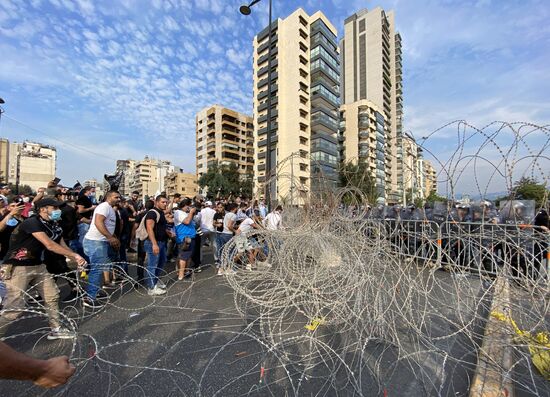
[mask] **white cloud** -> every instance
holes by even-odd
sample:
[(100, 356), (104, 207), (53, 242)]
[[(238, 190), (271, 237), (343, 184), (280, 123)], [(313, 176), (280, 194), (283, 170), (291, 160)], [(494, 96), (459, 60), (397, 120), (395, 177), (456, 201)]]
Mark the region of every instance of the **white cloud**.
[(232, 62), (237, 65), (241, 67), (245, 67), (247, 63), (247, 61), (249, 57), (248, 53), (244, 51), (236, 51), (236, 50), (232, 48), (228, 50), (227, 49), (226, 54), (227, 58)]

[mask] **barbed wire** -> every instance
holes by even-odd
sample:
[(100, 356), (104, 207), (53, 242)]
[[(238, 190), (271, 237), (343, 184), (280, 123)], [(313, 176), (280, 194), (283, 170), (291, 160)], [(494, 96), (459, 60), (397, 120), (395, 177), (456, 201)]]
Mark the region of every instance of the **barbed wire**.
[[(421, 207), (408, 218), (402, 209), (377, 212), (377, 206), (356, 185), (326, 190), (303, 206), (285, 206), (283, 230), (257, 230), (244, 237), (236, 236), (224, 246), (220, 260), (226, 276), (195, 274), (186, 282), (175, 282), (178, 273), (167, 271), (161, 276), (169, 286), (166, 297), (150, 297), (124, 272), (118, 289), (98, 296), (106, 306), (93, 312), (77, 303), (61, 306), (60, 322), (79, 336), (75, 340), (51, 342), (44, 340), (49, 329), (44, 328), (45, 308), (40, 304), (18, 310), (22, 316), (0, 329), (6, 341), (23, 346), (36, 355), (68, 354), (78, 371), (65, 386), (50, 392), (2, 380), (0, 386), (14, 395), (71, 395), (92, 389), (94, 395), (282, 396), (323, 395), (369, 396), (374, 395), (407, 395), (430, 396), (465, 395), (473, 384), (476, 370), (482, 364), (503, 377), (496, 386), (535, 395), (550, 395), (549, 375), (550, 359), (550, 293), (547, 275), (550, 235), (520, 218), (497, 224), (485, 212), (480, 219), (458, 220), (453, 212), (438, 220)], [(459, 120), (433, 132), (417, 144), (436, 166), (439, 184), (453, 202), (462, 182), (470, 180), (481, 199), (496, 185), (513, 194), (514, 181), (523, 176), (534, 177), (548, 189), (548, 168), (549, 127), (523, 123), (494, 122), (480, 129)], [(280, 162), (277, 184), (305, 190), (306, 186), (287, 172), (289, 158)], [(447, 157), (436, 155), (441, 148), (429, 141), (456, 129), (458, 146), (445, 150)], [(509, 353), (510, 363), (485, 355), (487, 340)], [(494, 307), (502, 298), (501, 283), (508, 287), (505, 314)], [(497, 322), (502, 335), (487, 334), (490, 321)], [(58, 276), (69, 281), (71, 273)], [(86, 281), (77, 278), (83, 290)], [(481, 164), (489, 164), (489, 171), (482, 169)], [(280, 201), (290, 203), (289, 196)]]

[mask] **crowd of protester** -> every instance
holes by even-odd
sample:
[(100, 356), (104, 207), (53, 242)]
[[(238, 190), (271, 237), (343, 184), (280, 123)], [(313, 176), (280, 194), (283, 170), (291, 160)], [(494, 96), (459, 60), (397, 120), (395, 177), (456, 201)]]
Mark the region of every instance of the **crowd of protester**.
[[(277, 206), (270, 214), (263, 199), (252, 200), (241, 197), (221, 198), (210, 200), (200, 195), (190, 198), (175, 194), (168, 196), (162, 193), (153, 198), (144, 198), (135, 190), (130, 197), (122, 197), (117, 190), (108, 191), (104, 197), (96, 198), (94, 188), (76, 185), (72, 188), (61, 187), (53, 181), (48, 187), (39, 189), (36, 196), (14, 195), (7, 185), (0, 185), (0, 259), (3, 263), (0, 281), (0, 303), (3, 307), (2, 321), (12, 321), (27, 304), (42, 303), (46, 308), (51, 328), (48, 339), (71, 338), (72, 334), (61, 326), (58, 319), (59, 289), (56, 284), (58, 278), (67, 280), (70, 290), (61, 303), (81, 302), (84, 307), (98, 309), (102, 307), (101, 292), (111, 290), (130, 280), (137, 287), (145, 287), (149, 296), (157, 296), (166, 294), (166, 284), (162, 277), (167, 262), (175, 262), (178, 282), (209, 266), (215, 266), (218, 276), (239, 270), (254, 270), (257, 259), (265, 261), (266, 249), (251, 232), (256, 229), (274, 230), (282, 227), (282, 206)], [(235, 235), (236, 263), (223, 269), (220, 259), (224, 247)], [(136, 254), (136, 260), (129, 263), (127, 254)]]

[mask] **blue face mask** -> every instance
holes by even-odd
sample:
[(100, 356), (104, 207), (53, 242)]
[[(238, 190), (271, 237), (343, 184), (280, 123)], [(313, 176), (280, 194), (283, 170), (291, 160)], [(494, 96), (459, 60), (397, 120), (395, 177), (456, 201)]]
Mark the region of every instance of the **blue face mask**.
[(7, 220), (6, 225), (12, 227), (13, 227), (17, 226), (19, 222), (18, 221), (18, 220), (14, 218), (9, 218), (11, 219)]
[(61, 210), (57, 209), (59, 210), (53, 210), (49, 215), (50, 220), (53, 221), (57, 221), (61, 219), (61, 214), (62, 214)]

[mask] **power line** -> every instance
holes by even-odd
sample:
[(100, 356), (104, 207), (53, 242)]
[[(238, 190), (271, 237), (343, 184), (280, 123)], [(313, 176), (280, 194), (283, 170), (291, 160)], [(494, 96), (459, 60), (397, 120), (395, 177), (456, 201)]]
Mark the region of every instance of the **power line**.
[(117, 161), (117, 159), (98, 153), (88, 149), (59, 139), (42, 131), (28, 125), (14, 118), (3, 113), (3, 118), (6, 118), (15, 122), (37, 133), (44, 135), (50, 138), (62, 144), (60, 145), (65, 145), (84, 152), (113, 161)]

